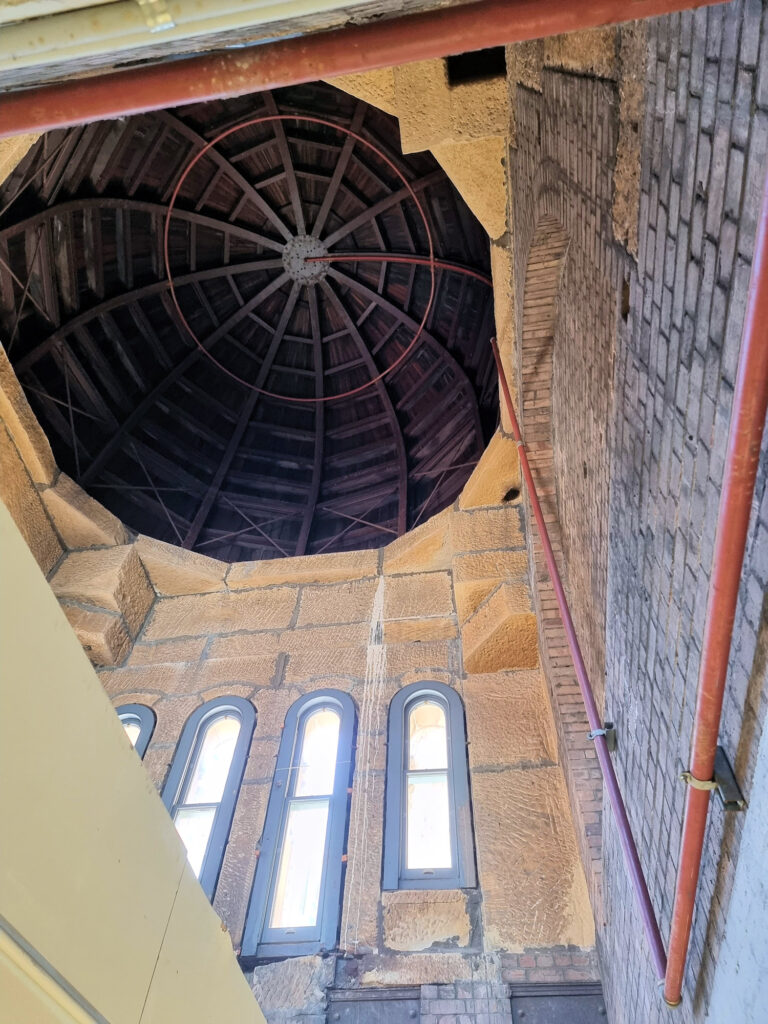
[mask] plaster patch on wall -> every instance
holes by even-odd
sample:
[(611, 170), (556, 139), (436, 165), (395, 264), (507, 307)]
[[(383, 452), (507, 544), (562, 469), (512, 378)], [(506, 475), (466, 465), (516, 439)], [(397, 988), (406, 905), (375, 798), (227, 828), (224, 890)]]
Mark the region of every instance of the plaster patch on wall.
[(442, 945), (467, 946), (470, 940), (470, 922), (465, 894), (459, 890), (420, 890), (388, 892), (382, 893), (382, 916), (385, 947), (399, 951), (419, 951)]

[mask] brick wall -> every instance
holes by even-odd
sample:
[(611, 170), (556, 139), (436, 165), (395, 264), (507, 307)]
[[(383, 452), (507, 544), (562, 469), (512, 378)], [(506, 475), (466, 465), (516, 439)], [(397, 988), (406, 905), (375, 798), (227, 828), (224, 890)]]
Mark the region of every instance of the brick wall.
[[(616, 97), (609, 83), (545, 71), (541, 93), (516, 89), (517, 149), (511, 154), (520, 375), (526, 390), (524, 417), (547, 499), (556, 496), (554, 534), (596, 690), (618, 728), (617, 771), (664, 938), (668, 937), (685, 792), (676, 775), (688, 759), (716, 520), (757, 216), (768, 152), (768, 17), (760, 0), (742, 1), (649, 22), (647, 75), (641, 145), (638, 263), (613, 243), (608, 203), (615, 136)], [(727, 817), (713, 800), (682, 1009), (670, 1012), (660, 1000), (610, 812), (605, 811), (602, 858), (605, 905), (598, 909), (598, 942), (610, 1016), (616, 1024), (704, 1020), (726, 917), (744, 817)], [(764, 440), (732, 649), (721, 738), (748, 798), (766, 704), (766, 586), (768, 582), (768, 502)], [(580, 752), (569, 734), (585, 724), (567, 711), (572, 670), (547, 615), (549, 595), (539, 579), (540, 633), (577, 824), (589, 775), (573, 773)], [(537, 338), (524, 275), (549, 216), (568, 238), (550, 331)], [(551, 375), (551, 439), (543, 412), (547, 401), (531, 357)]]
[[(618, 725), (619, 743), (616, 764), (664, 937), (668, 937), (685, 793), (676, 775), (681, 764), (687, 766), (720, 487), (768, 139), (768, 56), (764, 5), (750, 0), (651, 22), (642, 153), (638, 265), (632, 275), (630, 320), (618, 336), (616, 364), (617, 396), (613, 448), (606, 705)], [(608, 925), (600, 938), (609, 1000), (615, 1022), (704, 1020), (726, 915), (744, 816), (726, 816), (712, 800), (682, 1008), (672, 1013), (659, 1002), (634, 908), (629, 897), (615, 833), (608, 824), (604, 834)], [(768, 503), (764, 443), (734, 635), (720, 739), (748, 796), (765, 707), (766, 679), (756, 637), (765, 626), (765, 591), (768, 580)]]
[[(517, 143), (511, 154), (511, 186), (517, 307), (517, 350), (524, 435), (559, 567), (567, 585), (581, 646), (599, 705), (603, 699), (610, 459), (608, 446), (619, 282), (624, 279), (626, 256), (614, 242), (612, 219), (613, 175), (618, 128), (618, 95), (613, 83), (545, 69), (541, 75), (541, 92), (518, 86), (514, 91)], [(565, 637), (537, 535), (528, 509), (528, 542), (536, 579), (536, 602), (542, 658), (550, 688), (575, 821), (597, 917), (601, 912), (601, 780)]]

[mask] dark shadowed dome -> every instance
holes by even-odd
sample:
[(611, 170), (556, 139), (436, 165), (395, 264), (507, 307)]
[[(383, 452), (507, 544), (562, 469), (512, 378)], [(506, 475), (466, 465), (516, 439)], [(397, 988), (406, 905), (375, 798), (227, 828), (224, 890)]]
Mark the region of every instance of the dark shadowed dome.
[[(0, 190), (0, 324), (15, 370), (64, 470), (136, 531), (223, 559), (238, 560), (381, 546), (455, 500), (496, 423), (498, 404), (489, 340), (494, 326), (487, 237), (431, 154), (401, 155), (396, 120), (330, 86), (315, 84), (50, 133), (41, 139)], [(428, 257), (430, 235), (437, 261), (432, 302), (430, 266), (406, 260)], [(222, 137), (195, 162), (204, 145), (244, 121), (265, 118)], [(167, 255), (174, 287), (165, 272), (164, 235), (170, 202)], [(343, 254), (373, 256), (330, 262), (310, 258)], [(404, 262), (380, 259), (382, 253), (406, 257)]]

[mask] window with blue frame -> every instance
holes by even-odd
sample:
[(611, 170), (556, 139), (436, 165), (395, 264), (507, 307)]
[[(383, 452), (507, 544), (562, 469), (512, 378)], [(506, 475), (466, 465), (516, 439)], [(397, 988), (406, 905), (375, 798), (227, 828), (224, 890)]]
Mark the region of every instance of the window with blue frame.
[(115, 709), (129, 740), (139, 757), (143, 759), (155, 727), (156, 719), (154, 712), (150, 707), (138, 704), (126, 704)]
[(476, 880), (463, 706), (460, 697), (452, 688), (437, 682), (423, 682), (406, 686), (396, 694), (389, 707), (383, 874), (384, 890), (430, 888), (474, 888)]
[(243, 958), (299, 955), (336, 947), (342, 896), (343, 866), (348, 824), (349, 790), (352, 779), (355, 707), (348, 693), (322, 689), (300, 699), (288, 710), (278, 755), (242, 944)]
[(208, 702), (196, 710), (186, 722), (180, 738), (162, 796), (186, 849), (189, 862), (208, 898), (212, 899), (216, 888), (256, 720), (255, 709), (250, 702), (238, 697), (222, 697)]

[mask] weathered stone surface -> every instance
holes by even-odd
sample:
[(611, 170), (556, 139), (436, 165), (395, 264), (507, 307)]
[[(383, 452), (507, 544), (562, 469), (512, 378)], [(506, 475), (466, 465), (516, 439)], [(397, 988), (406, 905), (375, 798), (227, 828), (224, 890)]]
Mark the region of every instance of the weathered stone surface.
[(518, 506), (511, 505), (507, 507), (454, 512), (451, 518), (451, 541), (454, 552), (482, 551), (521, 547), (524, 542), (521, 521), (521, 514)]
[(394, 68), (384, 68), (368, 72), (334, 77), (329, 83), (338, 88), (379, 108), (392, 115), (397, 115), (395, 96), (394, 75)]
[(243, 683), (227, 681), (223, 683), (210, 686), (206, 686), (199, 691), (201, 699), (205, 702), (222, 697), (230, 697), (234, 696), (248, 699), (253, 695), (254, 687), (248, 683)]
[(277, 654), (282, 649), (281, 632), (240, 633), (211, 639), (208, 649), (208, 657), (215, 658), (264, 656)]
[(484, 581), (494, 579), (505, 579), (515, 582), (526, 582), (528, 577), (528, 567), (527, 552), (523, 550), (501, 550), (499, 551), (477, 552), (456, 555), (453, 560), (453, 573), (455, 582)]
[(384, 586), (384, 620), (432, 616), (447, 616), (453, 614), (453, 608), (450, 573), (445, 572), (432, 572), (390, 577), (386, 579)]
[(466, 483), (459, 498), (459, 508), (463, 510), (488, 506), (497, 506), (502, 504), (507, 494), (514, 488), (519, 492), (521, 487), (520, 465), (517, 445), (513, 438), (497, 430)]
[(384, 945), (390, 949), (400, 951), (417, 951), (429, 949), (433, 945), (452, 944), (459, 947), (469, 945), (470, 923), (466, 905), (466, 896), (462, 891), (444, 890), (418, 890), (414, 891), (382, 892)]
[(497, 586), (502, 579), (512, 582), (523, 582), (527, 580), (528, 570), (527, 553), (523, 551), (495, 551), (459, 555), (454, 558), (454, 592), (459, 622), (465, 622)]
[(302, 694), (299, 690), (291, 686), (285, 686), (280, 688), (268, 688), (260, 691), (255, 702), (258, 716), (258, 735), (261, 739), (281, 737), (286, 714), (291, 706)]
[(551, 763), (557, 760), (557, 741), (544, 679), (539, 671), (519, 671), (467, 676), (463, 683), (463, 691), (468, 735), (471, 739), (468, 748), (470, 767)]
[[(0, 418), (4, 423), (7, 430), (31, 479), (35, 484), (46, 485), (51, 483), (56, 473), (56, 464), (47, 437), (38, 422), (29, 404), (2, 345), (0, 345)], [(0, 147), (5, 142), (14, 140), (1, 140)]]
[(360, 969), (360, 982), (364, 986), (409, 985), (422, 985), (437, 984), (472, 978), (475, 970), (471, 959), (456, 953), (450, 953), (441, 955), (392, 953), (387, 955), (377, 956), (363, 956)]
[(271, 784), (279, 747), (280, 737), (276, 736), (272, 737), (265, 736), (263, 729), (259, 728), (259, 711), (263, 709), (263, 703), (257, 698), (254, 702), (257, 709), (257, 728), (254, 733), (244, 775), (244, 781)]
[[(494, 298), (494, 310), (497, 342), (513, 401), (516, 402), (515, 358), (515, 301), (512, 252), (509, 245), (502, 242), (492, 243), (490, 248)], [(511, 422), (499, 389), (501, 429), (508, 435), (511, 431)]]
[(526, 947), (565, 944), (588, 946), (594, 943), (594, 929), (585, 881), (578, 855), (564, 782), (559, 768), (551, 767), (525, 770), (514, 769), (489, 773), (473, 773), (473, 804), (479, 877), (483, 893), (483, 911), (486, 943), (491, 948), (521, 951)]
[[(152, 744), (175, 746), (178, 741), (182, 730), (188, 718), (202, 702), (198, 695), (186, 695), (168, 698), (153, 696), (153, 706), (156, 716), (156, 723), (152, 738)], [(125, 696), (113, 698), (116, 707), (125, 702)]]
[(271, 1021), (296, 1021), (296, 1007), (302, 1007), (305, 1013), (325, 1014), (325, 989), (333, 983), (334, 962), (332, 958), (325, 959), (319, 956), (291, 957), (283, 961), (257, 966), (253, 971), (252, 988), (258, 1004)]
[(299, 612), (298, 625), (317, 625), (337, 623), (352, 623), (370, 620), (372, 605), (377, 583), (377, 579), (373, 579), (321, 586), (306, 586), (302, 588)]
[(367, 646), (371, 626), (367, 620), (363, 622), (340, 625), (298, 627), (280, 634), (280, 649), (290, 654), (318, 652), (325, 648), (334, 651), (344, 648)]
[(121, 615), (114, 613), (87, 610), (77, 606), (64, 603), (62, 609), (94, 666), (105, 666), (119, 664), (125, 656), (130, 646), (130, 639), (125, 622)]
[(14, 169), (21, 161), (40, 136), (36, 133), (24, 133), (0, 139), (0, 183), (1, 185)]
[(234, 632), (256, 627), (268, 630), (287, 627), (290, 622), (296, 605), (297, 590), (285, 587), (266, 590), (231, 593), (227, 592), (164, 598), (157, 600), (143, 635), (144, 640)]
[(126, 663), (129, 666), (154, 665), (156, 664), (197, 662), (201, 656), (207, 642), (205, 637), (148, 643), (135, 642)]
[(449, 534), (451, 510), (447, 509), (390, 543), (383, 551), (382, 568), (385, 575), (406, 573), (427, 572), (450, 568), (451, 551), (449, 541)]
[(376, 576), (378, 568), (378, 550), (365, 551), (343, 552), (232, 564), (226, 578), (227, 585), (231, 590), (287, 584), (312, 583), (330, 583)]
[(228, 567), (227, 563), (142, 535), (136, 540), (136, 546), (156, 593), (161, 596), (178, 596), (211, 593), (225, 589), (224, 578)]
[(270, 788), (269, 784), (250, 784), (244, 782), (241, 786), (220, 875), (217, 884), (213, 905), (215, 910), (227, 924), (234, 944), (239, 945), (242, 935), (250, 890), (257, 862), (257, 839), (262, 830)]
[(269, 686), (274, 678), (276, 663), (276, 656), (262, 656), (250, 657), (245, 656), (237, 658), (207, 659), (198, 664), (193, 684), (198, 688), (208, 687), (222, 683), (247, 683), (251, 688)]
[(107, 693), (111, 696), (148, 692), (161, 696), (165, 695), (190, 694), (196, 692), (191, 688), (195, 670), (194, 666), (178, 665), (158, 665), (133, 668), (123, 667), (117, 668), (112, 671), (100, 673), (100, 678)]
[(330, 679), (345, 675), (362, 679), (365, 673), (366, 657), (366, 647), (356, 647), (342, 648), (337, 650), (327, 649), (290, 655), (285, 668), (285, 682), (289, 684), (305, 684), (314, 677)]
[(458, 633), (458, 627), (454, 618), (431, 617), (425, 618), (414, 617), (406, 619), (397, 619), (385, 621), (383, 627), (384, 643), (389, 644), (400, 644), (452, 638), (456, 637)]
[(527, 587), (502, 583), (462, 628), (462, 639), (464, 666), (467, 673), (492, 672), (504, 669), (518, 669), (536, 668), (539, 658), (535, 615), (530, 610), (530, 599)]
[(345, 896), (339, 944), (341, 948), (358, 955), (368, 950), (377, 949), (379, 945), (379, 911), (384, 805), (384, 773), (380, 771), (366, 778), (363, 763), (357, 763), (355, 773), (350, 812), (350, 839), (348, 843), (348, 859), (345, 883)]
[(46, 513), (39, 495), (25, 468), (21, 458), (6, 429), (0, 423), (0, 498), (8, 509), (42, 571), (47, 574), (62, 555), (63, 549)]
[(404, 153), (419, 152), (445, 142), (459, 142), (491, 136), (502, 137), (507, 133), (508, 123), (506, 82), (501, 76), (453, 86), (448, 81), (445, 60), (426, 60), (394, 67), (395, 101), (400, 127), (402, 149)]
[(143, 622), (154, 600), (155, 596), (134, 546), (124, 545), (111, 548), (69, 552), (51, 579), (51, 587), (59, 598), (72, 600), (121, 613), (131, 635), (135, 636)]
[(387, 649), (387, 666), (390, 676), (397, 677), (413, 671), (436, 669), (448, 669), (457, 659), (452, 653), (454, 645), (449, 640), (417, 643), (409, 643), (389, 645)]
[(128, 532), (120, 521), (102, 505), (92, 498), (69, 477), (65, 473), (60, 473), (54, 486), (42, 490), (42, 500), (60, 536), (68, 548), (73, 549), (110, 545), (123, 545), (129, 540)]
[(503, 237), (507, 229), (506, 178), (505, 163), (507, 141), (501, 134), (467, 141), (445, 142), (432, 146), (433, 154), (450, 178), (491, 239)]

